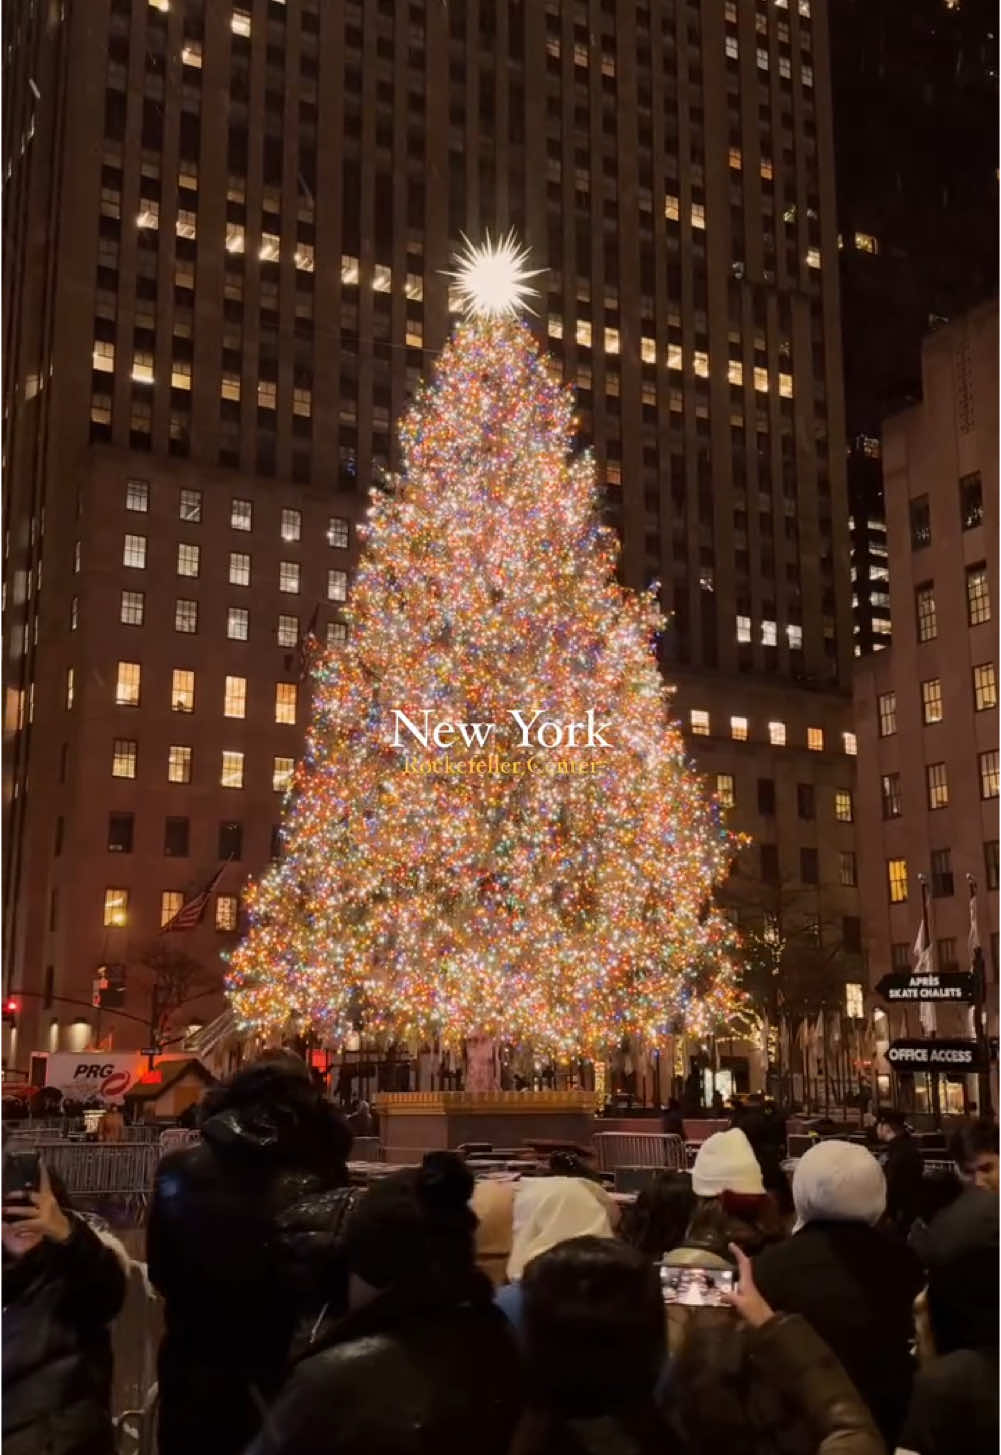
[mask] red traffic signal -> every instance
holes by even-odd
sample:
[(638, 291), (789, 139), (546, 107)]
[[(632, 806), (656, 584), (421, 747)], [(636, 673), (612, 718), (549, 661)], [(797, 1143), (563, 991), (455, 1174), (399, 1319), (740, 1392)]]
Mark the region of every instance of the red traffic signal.
[(16, 1023), (16, 1018), (21, 1008), (20, 1000), (16, 997), (10, 996), (5, 999), (3, 1003), (3, 1022), (12, 1024)]

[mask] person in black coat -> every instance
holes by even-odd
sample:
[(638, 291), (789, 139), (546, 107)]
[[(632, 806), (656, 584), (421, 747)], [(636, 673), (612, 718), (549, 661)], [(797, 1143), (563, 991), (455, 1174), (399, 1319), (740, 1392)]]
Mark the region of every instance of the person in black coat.
[(919, 1455), (995, 1455), (999, 1445), (999, 1346), (998, 1323), (999, 1287), (999, 1210), (996, 1192), (971, 1188), (933, 1220), (927, 1238), (928, 1284), (916, 1307), (920, 1366), (900, 1441), (900, 1449)]
[(423, 1455), (429, 1451), (506, 1455), (520, 1408), (519, 1360), (506, 1319), (493, 1305), (493, 1285), (475, 1265), (474, 1235), (476, 1219), (469, 1206), (474, 1179), (454, 1153), (428, 1153), (421, 1168), (402, 1170), (376, 1182), (357, 1206), (346, 1228), (344, 1250), (349, 1273), (350, 1312), (321, 1329), (267, 1416), (247, 1455)]
[(917, 1258), (899, 1239), (882, 1234), (876, 1226), (886, 1209), (886, 1183), (878, 1163), (864, 1147), (834, 1139), (815, 1144), (797, 1163), (792, 1188), (798, 1224), (792, 1238), (765, 1249), (754, 1263), (755, 1280), (763, 1297), (778, 1311), (803, 1315), (839, 1359), (868, 1405), (889, 1449), (894, 1449), (909, 1398), (914, 1373), (910, 1353), (913, 1302), (924, 1280)]
[(122, 1248), (102, 1240), (86, 1222), (69, 1210), (65, 1195), (41, 1164), (39, 1190), (25, 1202), (3, 1207), (2, 1443), (5, 1455), (112, 1455), (114, 1444), (110, 1410), (112, 1358), (108, 1325), (120, 1309), (125, 1296), (127, 1256)]
[(655, 1389), (666, 1353), (664, 1308), (658, 1268), (640, 1251), (614, 1239), (585, 1236), (567, 1240), (530, 1261), (524, 1273), (524, 1352), (528, 1404), (512, 1445), (512, 1455), (585, 1455), (593, 1451), (626, 1452), (630, 1455), (661, 1455), (668, 1447), (667, 1430), (655, 1403)]
[(904, 1237), (921, 1210), (923, 1179), (923, 1161), (919, 1147), (908, 1129), (903, 1114), (893, 1109), (882, 1109), (877, 1113), (875, 1129), (877, 1139), (883, 1146), (882, 1162), (887, 1186), (887, 1217)]
[(288, 1053), (267, 1055), (206, 1096), (200, 1114), (202, 1142), (166, 1156), (158, 1167), (147, 1233), (149, 1279), (165, 1300), (165, 1333), (159, 1357), (159, 1455), (193, 1455), (202, 1449), (216, 1455), (237, 1455), (257, 1432), (263, 1411), (279, 1389), (297, 1324), (327, 1303), (344, 1305), (347, 1279), (337, 1254), (339, 1232), (355, 1191), (346, 1186), (350, 1134), (339, 1115), (312, 1084), (304, 1062)]

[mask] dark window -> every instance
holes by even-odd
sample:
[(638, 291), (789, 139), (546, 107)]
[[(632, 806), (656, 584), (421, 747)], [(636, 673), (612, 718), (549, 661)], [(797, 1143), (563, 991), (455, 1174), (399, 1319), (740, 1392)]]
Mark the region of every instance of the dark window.
[(910, 971), (911, 967), (911, 945), (907, 942), (894, 942), (891, 947), (891, 964), (894, 971)]
[(185, 817), (167, 817), (165, 821), (164, 836), (164, 856), (179, 857), (186, 857), (189, 852), (189, 820)]
[(861, 919), (857, 916), (844, 916), (842, 920), (842, 940), (844, 949), (849, 952), (860, 953), (862, 948), (861, 933)]
[(56, 820), (54, 839), (54, 856), (57, 857), (61, 855), (63, 846), (64, 834), (64, 817), (60, 814)]
[(918, 549), (926, 547), (931, 544), (931, 526), (929, 497), (925, 495), (910, 500), (910, 528), (912, 549)]
[(133, 848), (133, 837), (134, 817), (132, 813), (113, 812), (109, 814), (107, 852), (131, 853)]
[(759, 814), (771, 815), (775, 814), (775, 784), (773, 779), (767, 778), (758, 778), (758, 810)]
[(984, 849), (986, 884), (987, 889), (996, 890), (999, 886), (999, 840), (984, 842)]
[(776, 845), (762, 844), (760, 848), (761, 878), (766, 882), (776, 884), (779, 879), (778, 849)]
[(219, 826), (218, 847), (218, 857), (222, 860), (239, 860), (242, 856), (242, 824), (234, 821), (222, 821)]
[(800, 818), (811, 820), (815, 818), (815, 796), (813, 784), (797, 784), (797, 792), (798, 814)]
[(44, 977), (43, 1000), (43, 1007), (47, 1008), (51, 1007), (54, 997), (54, 966), (50, 964), (46, 966)]
[(270, 840), (270, 859), (274, 861), (282, 859), (282, 831), (280, 823), (272, 826)]
[(49, 930), (53, 932), (56, 928), (58, 920), (58, 890), (54, 888), (50, 894), (49, 916), (48, 925)]
[(933, 897), (947, 897), (954, 894), (954, 882), (951, 861), (951, 851), (947, 849), (931, 851), (931, 888)]
[(964, 531), (981, 525), (983, 520), (982, 482), (980, 472), (975, 472), (960, 478), (959, 484), (962, 527)]
[(817, 884), (819, 879), (818, 852), (816, 848), (803, 847), (800, 851), (800, 878), (803, 883), (812, 884)]

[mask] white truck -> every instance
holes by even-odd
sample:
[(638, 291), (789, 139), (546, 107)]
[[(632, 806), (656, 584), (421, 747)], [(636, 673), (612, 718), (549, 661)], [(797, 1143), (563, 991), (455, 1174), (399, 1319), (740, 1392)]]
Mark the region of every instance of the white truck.
[[(68, 1100), (83, 1102), (95, 1097), (108, 1104), (121, 1105), (125, 1095), (144, 1074), (148, 1065), (148, 1058), (137, 1052), (106, 1052), (87, 1050), (80, 1052), (36, 1053), (32, 1055), (31, 1084), (56, 1087)], [(35, 1062), (43, 1059), (45, 1063), (43, 1079)]]

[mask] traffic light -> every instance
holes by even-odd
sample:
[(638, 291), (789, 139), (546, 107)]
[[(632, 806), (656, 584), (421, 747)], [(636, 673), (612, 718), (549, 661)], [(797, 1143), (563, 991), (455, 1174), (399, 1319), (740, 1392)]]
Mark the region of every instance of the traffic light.
[(20, 1000), (13, 996), (8, 996), (3, 1003), (3, 1023), (16, 1028), (17, 1023), (17, 1019), (21, 1006)]
[(111, 964), (98, 968), (93, 984), (92, 1004), (103, 1009), (120, 1009), (125, 1003), (125, 966), (121, 964)]

